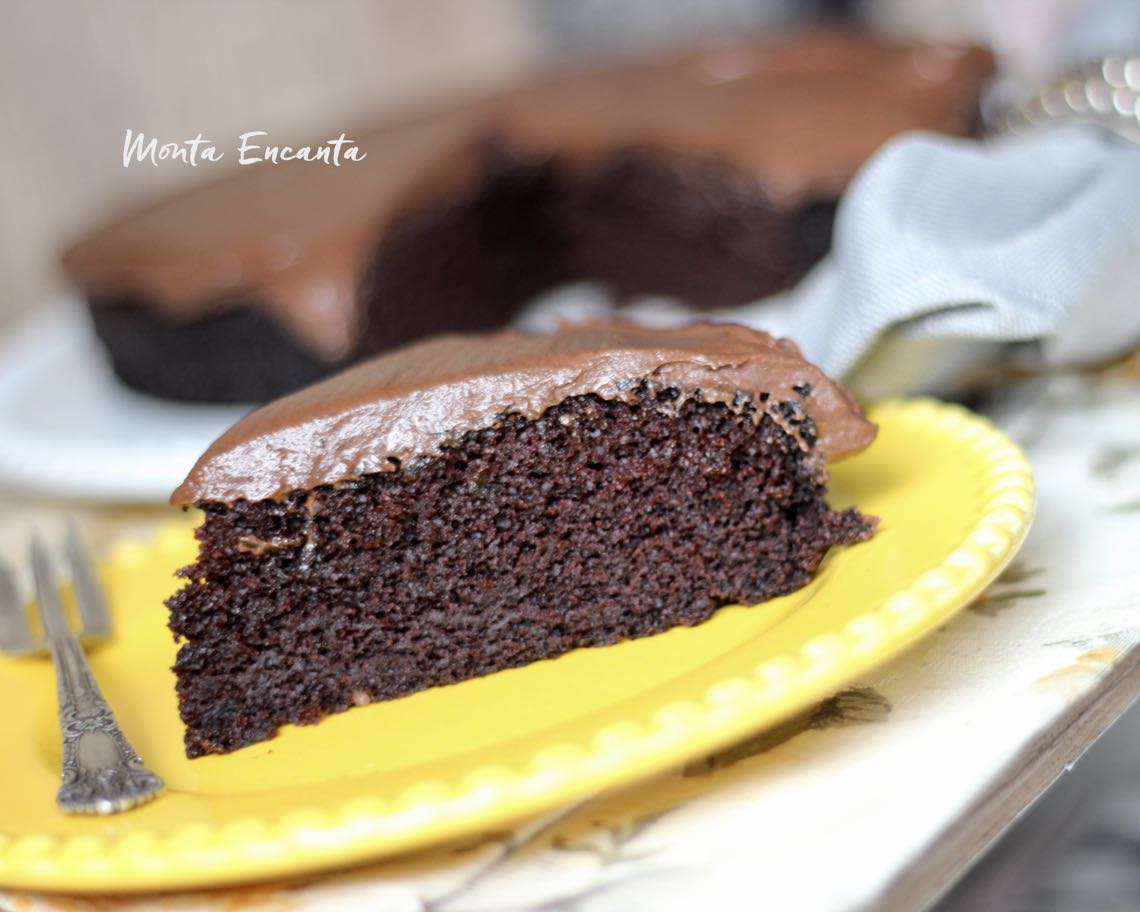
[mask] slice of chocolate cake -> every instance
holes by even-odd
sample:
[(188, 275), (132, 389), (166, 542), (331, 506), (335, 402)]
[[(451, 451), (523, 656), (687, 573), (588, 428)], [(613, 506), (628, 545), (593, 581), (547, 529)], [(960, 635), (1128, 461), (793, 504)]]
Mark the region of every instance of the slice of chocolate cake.
[(514, 333), (439, 337), (381, 356), (252, 413), (213, 444), (172, 497), (174, 505), (202, 507), (199, 560), (181, 573), (190, 582), (169, 600), (171, 629), (182, 642), (175, 667), (189, 756), (228, 751), (268, 738), (284, 723), (314, 723), (324, 714), (557, 656), (571, 649), (609, 644), (703, 621), (724, 604), (759, 602), (806, 585), (829, 547), (865, 539), (874, 523), (854, 510), (832, 511), (824, 501), (827, 462), (862, 450), (876, 434), (848, 392), (802, 358), (795, 344), (737, 326), (704, 324), (667, 331), (596, 322), (542, 337)]
[(436, 332), (502, 326), (536, 291), (578, 278), (604, 281), (619, 295), (644, 293), (674, 296), (698, 308), (748, 304), (794, 283), (828, 250), (835, 203), (858, 168), (887, 139), (909, 128), (968, 135), (976, 126), (978, 94), (994, 63), (987, 51), (969, 46), (893, 44), (851, 32), (820, 28), (776, 37), (746, 39), (547, 75), (502, 94), (350, 133), (366, 158), (337, 167), (298, 161), (244, 167), (223, 179), (121, 217), (79, 241), (64, 256), (65, 269), (88, 299), (95, 326), (121, 379), (134, 387), (166, 397), (197, 400), (259, 401), (283, 394), (358, 359)]

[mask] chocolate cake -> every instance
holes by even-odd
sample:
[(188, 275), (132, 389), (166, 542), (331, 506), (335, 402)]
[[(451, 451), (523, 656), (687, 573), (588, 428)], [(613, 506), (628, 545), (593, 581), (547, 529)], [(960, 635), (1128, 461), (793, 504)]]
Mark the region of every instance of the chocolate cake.
[(988, 52), (964, 46), (887, 44), (845, 31), (819, 29), (777, 38), (755, 39), (552, 75), (501, 95), (350, 134), (367, 158), (335, 167), (304, 161), (242, 167), (232, 176), (118, 219), (71, 247), (64, 267), (88, 298), (97, 332), (123, 381), (144, 391), (178, 399), (256, 401), (286, 392), (346, 364), (433, 332), (502, 326), (534, 292), (571, 279), (603, 279), (619, 294), (662, 293), (704, 308), (752, 302), (793, 283), (828, 250), (835, 202), (858, 167), (888, 138), (910, 128), (965, 134), (973, 131), (979, 88), (993, 67)]
[(175, 667), (188, 755), (228, 751), (268, 738), (284, 723), (313, 723), (323, 715), (595, 646), (702, 622), (724, 604), (756, 603), (806, 585), (829, 547), (864, 540), (874, 524), (855, 510), (831, 511), (824, 499), (827, 463), (862, 450), (876, 434), (847, 391), (803, 359), (793, 343), (737, 326), (704, 324), (668, 331), (597, 322), (539, 337), (513, 332), (435, 338), (383, 355), (251, 413), (212, 445), (172, 497), (173, 504), (203, 509), (198, 561), (181, 572), (189, 582), (169, 600), (171, 630), (182, 641)]

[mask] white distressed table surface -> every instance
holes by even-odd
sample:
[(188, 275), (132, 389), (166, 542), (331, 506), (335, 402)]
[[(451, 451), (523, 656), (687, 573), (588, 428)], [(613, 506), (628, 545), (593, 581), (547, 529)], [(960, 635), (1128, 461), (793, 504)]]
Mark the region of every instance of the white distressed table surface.
[[(796, 910), (917, 909), (932, 902), (986, 845), (1096, 739), (1140, 691), (1140, 369), (1132, 363), (1099, 376), (1055, 378), (1034, 398), (1000, 410), (995, 415), (1028, 450), (1038, 476), (1039, 506), (1034, 529), (1015, 563), (982, 599), (894, 663), (858, 681), (799, 719), (635, 787), (590, 798), (509, 833), (303, 881), (190, 894), (134, 897), (65, 897), (0, 891), (0, 908), (15, 910), (357, 910), (404, 912), (691, 910), (695, 908)], [(0, 553), (15, 554), (31, 522), (51, 523), (70, 508), (25, 501), (0, 493)], [(79, 513), (95, 538), (144, 529), (155, 514), (86, 509)]]

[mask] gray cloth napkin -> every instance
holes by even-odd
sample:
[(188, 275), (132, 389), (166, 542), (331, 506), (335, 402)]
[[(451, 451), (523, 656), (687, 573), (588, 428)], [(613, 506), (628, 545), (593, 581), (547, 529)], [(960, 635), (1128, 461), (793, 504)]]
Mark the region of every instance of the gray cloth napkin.
[[(885, 145), (863, 168), (840, 202), (832, 252), (803, 283), (779, 301), (739, 309), (734, 316), (760, 328), (770, 328), (799, 340), (807, 356), (832, 373), (875, 378), (876, 394), (911, 391), (946, 384), (951, 373), (978, 358), (991, 358), (1002, 343), (1034, 341), (1040, 362), (1049, 366), (1100, 361), (1140, 343), (1140, 148), (1105, 131), (1072, 125), (1022, 136), (975, 142), (925, 134), (906, 134)], [(877, 354), (890, 354), (892, 369), (870, 363)]]

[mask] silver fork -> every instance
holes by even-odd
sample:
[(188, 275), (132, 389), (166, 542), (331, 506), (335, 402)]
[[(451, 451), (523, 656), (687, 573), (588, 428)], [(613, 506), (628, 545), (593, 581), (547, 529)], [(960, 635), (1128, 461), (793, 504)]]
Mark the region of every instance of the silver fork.
[[(37, 535), (32, 540), (31, 556), (37, 603), (44, 636), (41, 641), (32, 632), (11, 571), (0, 563), (0, 650), (11, 655), (28, 655), (46, 648), (52, 656), (56, 673), (62, 742), (62, 783), (55, 801), (64, 813), (106, 815), (126, 810), (153, 799), (163, 787), (162, 779), (146, 768), (122, 732), (112, 712), (98, 688), (78, 639), (67, 624), (48, 550)], [(104, 637), (110, 634), (110, 617), (93, 568), (74, 525), (69, 525), (64, 552), (71, 572), (73, 590), (85, 637)]]

